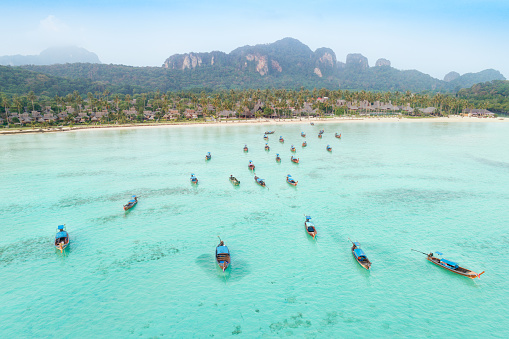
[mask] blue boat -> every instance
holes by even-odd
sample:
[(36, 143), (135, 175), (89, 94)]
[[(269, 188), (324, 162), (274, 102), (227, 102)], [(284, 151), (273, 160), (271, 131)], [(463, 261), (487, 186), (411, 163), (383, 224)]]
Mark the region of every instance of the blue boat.
[(129, 200), (127, 204), (123, 206), (124, 211), (126, 211), (130, 209), (136, 205), (138, 201), (136, 196), (134, 194), (131, 199), (132, 200)]
[(319, 133), (320, 135), (324, 133), (324, 130), (323, 129), (319, 131)]
[(286, 179), (287, 183), (292, 184), (290, 185), (296, 186), (298, 182), (299, 181), (295, 181), (290, 174), (288, 174)]
[(194, 176), (196, 175), (192, 173), (191, 176), (190, 180), (192, 184), (197, 184), (198, 182), (198, 180), (196, 176)]
[(311, 220), (311, 216), (305, 216), (306, 220), (305, 221), (305, 228), (307, 233), (314, 238), (316, 237), (317, 233), (314, 223)]
[(295, 153), (296, 151), (296, 147), (295, 149), (294, 145), (291, 145), (290, 151)]
[(364, 268), (368, 270), (370, 269), (371, 265), (371, 263), (364, 252), (360, 247), (360, 243), (356, 241), (357, 242), (354, 242), (350, 240), (352, 243), (352, 253), (357, 262)]
[(54, 245), (55, 245), (56, 249), (59, 249), (62, 253), (65, 248), (69, 245), (69, 241), (70, 241), (68, 232), (65, 229), (65, 225), (59, 225), (57, 228), (57, 233), (56, 233)]
[(265, 139), (263, 140), (268, 140), (268, 136), (266, 135), (265, 134), (263, 138)]
[[(435, 257), (432, 252), (427, 255), (427, 260), (431, 262), (436, 265), (446, 269), (452, 272), (468, 277), (472, 279), (476, 278), (480, 278), (480, 276), (486, 271), (483, 271), (479, 274), (466, 268), (460, 267), (458, 263), (452, 261), (444, 258)], [(442, 255), (442, 252), (434, 252), (438, 255)]]
[(265, 150), (268, 151), (270, 150), (270, 148), (268, 144), (266, 142), (265, 146)]
[(280, 154), (276, 154), (276, 162), (281, 162), (281, 157), (278, 155)]
[(279, 142), (284, 143), (284, 140), (282, 136), (280, 136), (279, 141)]
[(330, 152), (332, 151), (332, 147), (329, 145), (327, 145), (326, 150)]
[(303, 132), (301, 132), (301, 137), (306, 137), (306, 134)]
[(228, 247), (224, 245), (224, 243), (221, 239), (220, 242), (216, 248), (216, 260), (219, 266), (223, 271), (223, 272), (226, 270), (230, 263), (230, 253)]
[(206, 160), (210, 160), (211, 159), (211, 155), (209, 151), (205, 157)]
[(258, 184), (263, 187), (267, 187), (266, 186), (264, 179), (262, 179), (255, 175), (254, 178), (254, 179), (256, 182)]

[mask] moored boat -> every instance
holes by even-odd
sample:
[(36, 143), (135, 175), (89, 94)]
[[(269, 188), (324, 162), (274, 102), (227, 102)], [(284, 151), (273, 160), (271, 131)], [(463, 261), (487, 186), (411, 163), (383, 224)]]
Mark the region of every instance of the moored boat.
[(336, 132), (335, 135), (336, 138), (341, 138), (341, 133), (338, 135)]
[(228, 267), (230, 263), (230, 253), (228, 248), (221, 239), (220, 242), (216, 248), (216, 260), (219, 266), (223, 271), (224, 272)]
[(305, 216), (306, 219), (304, 225), (305, 225), (305, 229), (308, 234), (314, 238), (316, 237), (317, 233), (316, 228), (314, 224), (311, 220), (311, 217), (309, 216)]
[(327, 145), (326, 150), (330, 152), (332, 151), (332, 147), (329, 145)]
[(198, 182), (198, 180), (196, 176), (194, 176), (196, 175), (192, 173), (191, 176), (190, 180), (192, 184), (197, 184)]
[(232, 184), (236, 186), (240, 185), (240, 181), (232, 175), (230, 175), (229, 179)]
[(319, 134), (323, 134), (324, 132), (323, 128), (322, 130), (319, 131)]
[(270, 150), (270, 147), (266, 142), (265, 146), (265, 150), (268, 151)]
[[(482, 273), (477, 273), (466, 268), (462, 267), (457, 263), (447, 259), (435, 257), (433, 252), (427, 254), (427, 260), (438, 266), (439, 266), (457, 274), (468, 277), (472, 279), (476, 278), (480, 278), (480, 277), (485, 271), (480, 272)], [(443, 255), (439, 252), (436, 252), (437, 255)]]
[(322, 138), (322, 134), (318, 134), (318, 138)]
[(267, 186), (266, 185), (265, 181), (263, 180), (265, 179), (262, 179), (255, 175), (254, 178), (254, 179), (256, 182), (258, 184), (263, 187)]
[(281, 162), (281, 157), (278, 155), (280, 154), (276, 154), (276, 162)]
[(302, 147), (306, 147), (307, 146), (307, 142), (305, 140), (302, 144)]
[(276, 132), (274, 131), (266, 131), (266, 132), (264, 133), (268, 135), (269, 134), (273, 134)]
[(243, 152), (248, 152), (248, 148), (246, 144), (243, 149), (245, 151)]
[(309, 122), (311, 123), (309, 124), (313, 126), (315, 124), (313, 122)]
[(299, 158), (294, 158), (296, 157), (291, 156), (291, 161), (298, 164), (299, 162)]
[(360, 247), (360, 243), (358, 242), (354, 242), (350, 240), (352, 242), (352, 246), (351, 250), (354, 257), (359, 264), (364, 268), (368, 270), (370, 269), (371, 265), (371, 263), (364, 252)]
[(306, 133), (302, 132), (301, 133), (301, 137), (306, 137)]
[(268, 136), (266, 134), (263, 136), (264, 140), (268, 140)]
[(291, 145), (290, 151), (292, 152), (296, 152), (296, 147), (295, 149), (294, 145)]
[(284, 140), (282, 136), (280, 136), (279, 141), (280, 142), (284, 143)]
[(130, 209), (136, 205), (138, 201), (137, 197), (134, 195), (133, 195), (126, 205), (123, 206), (124, 211), (126, 211)]
[(255, 165), (253, 164), (251, 160), (250, 159), (248, 167), (250, 170), (254, 170), (255, 169)]
[(210, 152), (208, 152), (205, 157), (206, 160), (210, 160), (211, 159), (211, 155)]
[(61, 251), (61, 254), (65, 248), (69, 245), (69, 235), (67, 231), (65, 229), (65, 225), (59, 225), (57, 228), (57, 232), (55, 236), (55, 240), (54, 244), (56, 248), (57, 249)]
[(295, 181), (290, 174), (288, 174), (286, 179), (287, 183), (292, 184), (290, 185), (296, 186), (298, 182), (299, 181)]

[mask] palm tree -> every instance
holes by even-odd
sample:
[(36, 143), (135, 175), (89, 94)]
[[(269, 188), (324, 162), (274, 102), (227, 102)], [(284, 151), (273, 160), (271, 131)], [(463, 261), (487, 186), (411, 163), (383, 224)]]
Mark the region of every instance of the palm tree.
[(8, 98), (7, 96), (3, 96), (2, 99), (2, 104), (4, 108), (5, 111), (5, 115), (7, 123), (7, 127), (9, 128), (9, 121), (7, 111), (8, 111), (8, 107), (10, 107), (10, 103)]

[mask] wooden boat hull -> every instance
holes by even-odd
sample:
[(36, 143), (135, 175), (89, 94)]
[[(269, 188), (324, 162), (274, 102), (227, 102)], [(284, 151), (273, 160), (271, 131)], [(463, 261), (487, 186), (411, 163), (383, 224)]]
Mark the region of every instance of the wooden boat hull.
[(329, 152), (332, 152), (332, 148), (327, 148), (328, 153)]
[(287, 183), (291, 184), (289, 185), (297, 186), (298, 181), (294, 182), (291, 182), (287, 180)]
[(340, 139), (341, 138), (341, 134), (337, 135), (336, 133), (335, 137)]
[(55, 248), (61, 252), (61, 253), (68, 247), (69, 243), (69, 237), (67, 237), (64, 242), (63, 244), (59, 243), (58, 244), (56, 239), (55, 241)]
[(240, 181), (239, 181), (236, 179), (229, 179), (232, 184), (236, 186), (239, 186), (240, 185)]
[(442, 263), (441, 263), (440, 259), (432, 256), (428, 255), (427, 260), (436, 265), (443, 268), (455, 273), (472, 279), (476, 278), (480, 278), (480, 277), (484, 272), (484, 271), (480, 273), (479, 274), (475, 272), (462, 267), (459, 267), (455, 268), (449, 267)]
[(270, 150), (270, 147), (265, 147), (265, 150), (268, 151)]
[(255, 166), (254, 165), (250, 165), (247, 167), (251, 170), (254, 170), (255, 168)]
[(318, 138), (322, 138), (322, 135), (320, 134), (319, 133)]
[(284, 140), (282, 139), (280, 139), (279, 142), (284, 143)]
[(292, 162), (298, 164), (299, 163), (299, 159), (291, 159)]
[(304, 223), (304, 224), (306, 232), (307, 232), (307, 234), (313, 237), (313, 239), (316, 237), (317, 233), (316, 228), (313, 226), (314, 231), (309, 231), (308, 228), (307, 222)]
[(137, 200), (136, 202), (132, 204), (128, 204), (123, 206), (124, 210), (125, 211), (129, 210), (134, 207), (137, 203)]
[(302, 146), (302, 147), (306, 147), (307, 145), (307, 143), (303, 143)]

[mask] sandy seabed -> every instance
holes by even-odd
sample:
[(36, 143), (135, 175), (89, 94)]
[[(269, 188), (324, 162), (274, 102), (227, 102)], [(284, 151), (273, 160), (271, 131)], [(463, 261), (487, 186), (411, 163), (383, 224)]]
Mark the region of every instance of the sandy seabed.
[(500, 123), (509, 122), (509, 118), (484, 118), (470, 117), (453, 116), (449, 117), (417, 118), (393, 117), (346, 117), (324, 118), (280, 119), (263, 119), (241, 120), (230, 120), (203, 122), (158, 123), (150, 124), (151, 123), (139, 124), (113, 125), (82, 125), (71, 127), (67, 126), (46, 128), (28, 129), (8, 129), (0, 130), (0, 135), (22, 134), (43, 133), (68, 132), (109, 128), (108, 129), (158, 128), (166, 128), (188, 126), (188, 127), (208, 125), (244, 125), (249, 124), (272, 125), (297, 124), (322, 123), (386, 123), (390, 122), (403, 123), (426, 123), (430, 122), (437, 123), (448, 122), (446, 123), (463, 122), (473, 122), (477, 123), (496, 122)]

